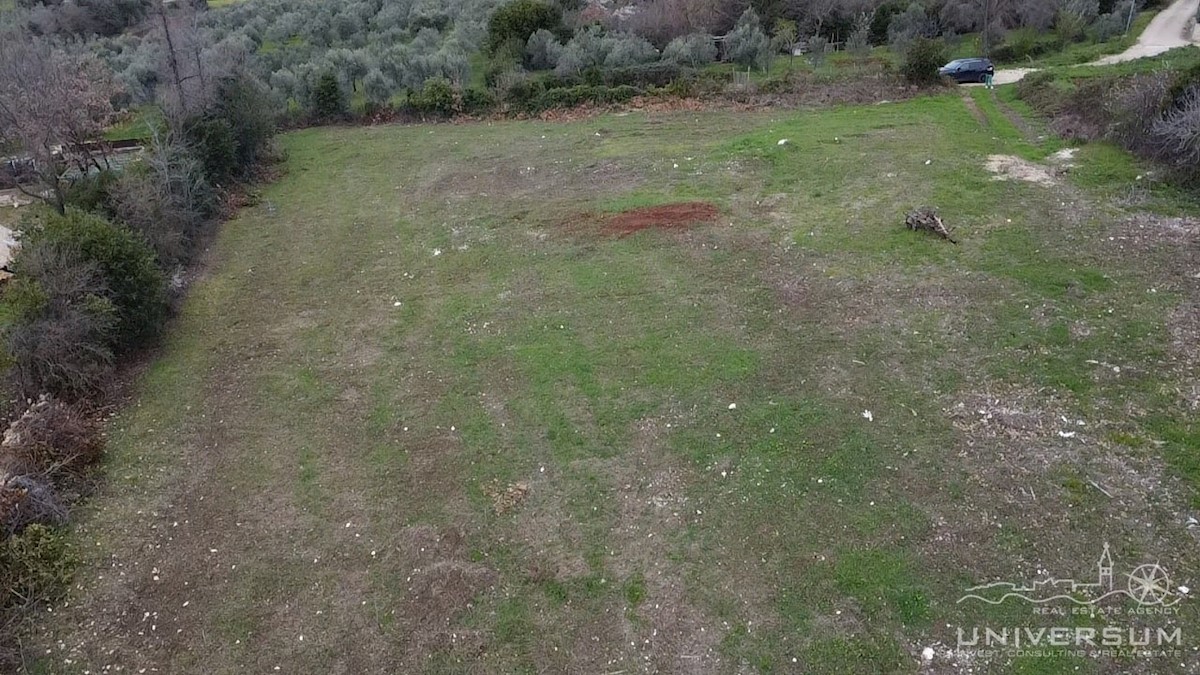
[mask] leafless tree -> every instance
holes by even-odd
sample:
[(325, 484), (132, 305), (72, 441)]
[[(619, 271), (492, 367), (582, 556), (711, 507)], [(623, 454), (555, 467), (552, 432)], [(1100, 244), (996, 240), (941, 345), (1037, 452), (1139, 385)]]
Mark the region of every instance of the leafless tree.
[(673, 38), (694, 33), (725, 33), (749, 3), (740, 1), (730, 2), (723, 0), (651, 0), (625, 22), (624, 28), (644, 37), (661, 48)]
[(1153, 127), (1153, 138), (1158, 147), (1158, 157), (1176, 170), (1189, 174), (1189, 178), (1194, 178), (1200, 171), (1200, 134), (1200, 85), (1194, 85), (1183, 94), (1173, 109), (1167, 112)]
[(199, 21), (199, 14), (191, 3), (167, 3), (162, 0), (155, 0), (152, 5), (151, 20), (153, 27), (153, 38), (161, 45), (162, 61), (159, 69), (161, 86), (159, 94), (160, 101), (169, 121), (181, 121), (201, 112), (208, 104), (214, 84), (205, 66), (204, 51), (206, 44)]
[(61, 214), (65, 209), (65, 185), (62, 175), (67, 166), (75, 165), (83, 173), (108, 166), (101, 143), (97, 143), (113, 114), (111, 98), (115, 89), (109, 71), (91, 56), (68, 53), (43, 40), (10, 34), (0, 37), (0, 147), (13, 146), (30, 156), (41, 190), (30, 190), (27, 186), (17, 185), (21, 190), (54, 206)]
[(1063, 3), (1052, 0), (990, 0), (995, 4), (997, 13), (1006, 21), (1006, 25), (1030, 27), (1040, 30), (1048, 29), (1054, 24), (1057, 14)]
[(119, 178), (112, 190), (115, 211), (119, 219), (133, 229), (142, 233), (154, 249), (161, 263), (171, 265), (186, 259), (192, 239), (213, 208), (213, 191), (205, 176), (203, 166), (171, 132), (154, 134), (151, 148), (143, 161), (128, 168)]

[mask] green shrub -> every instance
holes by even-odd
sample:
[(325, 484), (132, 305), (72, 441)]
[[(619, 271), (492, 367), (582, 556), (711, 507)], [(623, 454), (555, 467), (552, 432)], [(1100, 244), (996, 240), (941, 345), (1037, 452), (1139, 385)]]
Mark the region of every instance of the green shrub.
[(523, 47), (537, 30), (545, 30), (555, 33), (561, 33), (563, 26), (561, 9), (556, 5), (536, 0), (514, 0), (495, 10), (488, 21), (487, 49), (493, 52), (505, 44), (511, 42), (519, 43)]
[(1113, 38), (1121, 35), (1125, 32), (1126, 22), (1125, 14), (1109, 13), (1100, 16), (1091, 26), (1088, 30), (1089, 37), (1094, 41), (1099, 42), (1105, 42)]
[(524, 65), (531, 70), (551, 70), (555, 68), (564, 48), (559, 42), (557, 36), (545, 29), (539, 29), (532, 34), (526, 44), (523, 55)]
[(74, 181), (70, 186), (66, 195), (66, 205), (111, 218), (113, 214), (111, 191), (118, 178), (118, 174), (110, 169), (95, 173), (91, 173)]
[(545, 88), (540, 80), (521, 74), (514, 74), (497, 83), (499, 98), (507, 105), (510, 110), (516, 111), (533, 112), (537, 107), (537, 101)]
[(1035, 109), (1046, 114), (1053, 114), (1061, 108), (1065, 100), (1062, 89), (1070, 85), (1059, 81), (1054, 73), (1049, 71), (1037, 71), (1027, 75), (1018, 82), (1016, 86), (1018, 96)]
[(313, 118), (321, 121), (342, 119), (348, 111), (347, 101), (336, 75), (327, 72), (319, 76), (311, 91), (310, 111)]
[(704, 34), (697, 33), (675, 38), (663, 49), (662, 61), (695, 68), (709, 64), (715, 61), (718, 55), (718, 50), (712, 38)]
[(1098, 17), (1098, 3), (1093, 0), (1070, 0), (1058, 13), (1055, 23), (1055, 31), (1064, 43), (1070, 43), (1083, 40), (1086, 36), (1087, 27)]
[(902, 0), (891, 0), (878, 7), (872, 15), (868, 28), (869, 43), (873, 45), (882, 45), (888, 43), (890, 25), (896, 14), (902, 14), (908, 5)]
[(614, 104), (627, 102), (643, 92), (638, 88), (630, 85), (619, 85), (615, 87), (596, 85), (581, 84), (569, 87), (559, 87), (547, 89), (541, 93), (536, 102), (536, 108), (540, 110), (574, 107), (585, 103), (606, 104)]
[(650, 42), (638, 36), (632, 35), (621, 35), (617, 36), (610, 36), (608, 49), (603, 62), (604, 68), (627, 68), (658, 61), (659, 52)]
[(499, 79), (508, 76), (509, 74), (521, 72), (524, 52), (521, 44), (510, 40), (494, 50), (484, 66), (484, 82), (489, 87), (496, 86)]
[(788, 71), (774, 73), (759, 84), (759, 90), (765, 93), (782, 93), (794, 90), (797, 80), (796, 73)]
[(20, 534), (6, 539), (0, 543), (0, 608), (8, 610), (57, 600), (69, 586), (77, 562), (77, 558), (64, 531), (34, 524), (28, 527)]
[(746, 67), (756, 67), (764, 70), (769, 63), (771, 55), (771, 47), (770, 40), (763, 30), (758, 14), (751, 8), (746, 9), (738, 20), (733, 30), (728, 35), (725, 42), (727, 57), (732, 61)]
[(185, 125), (185, 136), (188, 144), (202, 164), (205, 174), (215, 181), (220, 181), (237, 174), (239, 169), (239, 154), (237, 140), (234, 130), (228, 121), (217, 116), (203, 115), (194, 118)]
[(71, 398), (87, 395), (99, 390), (111, 371), (116, 330), (116, 311), (108, 297), (108, 288), (97, 266), (84, 261), (78, 252), (42, 242), (24, 242), (13, 263), (18, 274), (5, 290), (3, 301), (9, 320), (3, 335), (9, 370), (20, 393), (29, 398), (48, 392)]
[(548, 89), (541, 94), (537, 101), (538, 109), (568, 108), (576, 106), (587, 100), (591, 85), (577, 85), (572, 87), (564, 87)]
[(940, 83), (939, 68), (946, 63), (945, 47), (938, 41), (926, 38), (915, 38), (906, 50), (902, 73), (907, 82), (922, 86)]
[(826, 52), (828, 45), (828, 40), (822, 36), (818, 35), (814, 35), (807, 41), (808, 53), (807, 55), (810, 62), (814, 67), (818, 68), (823, 65), (826, 58)]
[(619, 85), (614, 87), (610, 87), (599, 93), (602, 97), (602, 102), (611, 103), (622, 103), (627, 102), (642, 93), (640, 89), (631, 85)]
[(14, 265), (20, 273), (26, 246), (44, 246), (57, 250), (76, 254), (84, 264), (94, 265), (106, 287), (105, 294), (116, 312), (115, 346), (118, 350), (144, 344), (158, 335), (166, 318), (167, 306), (164, 277), (155, 263), (154, 253), (142, 239), (126, 228), (115, 226), (99, 216), (72, 209), (63, 214), (49, 213), (24, 232), (22, 246), (15, 256)]
[(189, 147), (168, 140), (154, 144), (141, 162), (125, 168), (112, 190), (113, 206), (117, 220), (144, 237), (156, 253), (161, 268), (168, 269), (190, 257), (194, 237), (209, 218), (215, 214), (217, 205), (216, 195), (210, 184), (205, 166)]
[(893, 16), (887, 30), (889, 44), (898, 52), (906, 52), (914, 41), (920, 38), (931, 38), (937, 34), (937, 28), (936, 21), (930, 17), (925, 6), (918, 2), (911, 2), (907, 8)]
[(694, 92), (694, 79), (689, 77), (681, 77), (669, 83), (665, 88), (665, 92), (669, 96), (680, 98), (686, 98), (692, 96)]
[(1185, 95), (1189, 90), (1196, 87), (1200, 87), (1200, 61), (1185, 67), (1174, 72), (1171, 85), (1168, 93), (1169, 99), (1176, 106), (1182, 102)]
[[(246, 75), (223, 79), (218, 87), (215, 106), (208, 112), (210, 116), (224, 121), (233, 140), (233, 152), (236, 164), (232, 175), (245, 175), (246, 171), (260, 160), (275, 132), (274, 114), (269, 92), (261, 81)], [(210, 173), (211, 178), (219, 179), (224, 176)]]
[(456, 101), (454, 88), (451, 82), (444, 78), (433, 78), (426, 81), (422, 89), (418, 92), (414, 92), (409, 98), (409, 105), (417, 112), (423, 115), (451, 116), (455, 111)]
[(462, 105), (463, 111), (469, 114), (485, 114), (494, 110), (498, 103), (497, 98), (493, 93), (485, 89), (471, 88), (463, 90), (462, 97)]

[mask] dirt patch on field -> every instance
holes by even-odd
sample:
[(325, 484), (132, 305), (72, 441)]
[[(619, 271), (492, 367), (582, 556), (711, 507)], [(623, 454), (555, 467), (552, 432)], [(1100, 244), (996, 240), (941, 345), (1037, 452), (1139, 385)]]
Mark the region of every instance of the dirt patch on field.
[(992, 155), (987, 158), (986, 169), (993, 174), (993, 180), (1012, 180), (1021, 181), (1048, 186), (1057, 184), (1057, 178), (1051, 170), (1043, 166), (1017, 157), (1004, 155)]
[[(1172, 351), (1182, 361), (1182, 365), (1190, 369), (1200, 363), (1200, 301), (1193, 299), (1189, 299), (1178, 306), (1169, 316), (1167, 324), (1171, 340)], [(1200, 392), (1192, 398), (1192, 408), (1200, 408)]]
[(993, 102), (997, 108), (1014, 127), (1017, 128), (1027, 142), (1036, 142), (1037, 135), (1032, 127), (1023, 117), (1004, 101), (997, 96), (994, 89), (991, 97)]
[(611, 234), (621, 237), (640, 231), (653, 228), (664, 229), (684, 229), (694, 225), (714, 221), (719, 213), (717, 207), (707, 202), (686, 202), (633, 209), (619, 213), (609, 218), (602, 229), (607, 234)]
[(1139, 247), (1155, 246), (1161, 244), (1184, 245), (1200, 240), (1200, 219), (1189, 217), (1171, 217), (1148, 213), (1138, 213), (1121, 223), (1111, 235), (1116, 241), (1129, 243)]
[(1154, 259), (1154, 269), (1161, 273), (1146, 281), (1161, 291), (1181, 291), (1190, 296), (1196, 292), (1196, 280), (1200, 278), (1200, 268), (1195, 255), (1196, 246), (1200, 241), (1200, 218), (1168, 216), (1140, 211), (1114, 223), (1108, 230), (1099, 233), (1105, 245), (1107, 255), (1118, 260), (1131, 256), (1141, 259)]
[[(672, 424), (686, 417), (679, 411), (667, 418), (647, 418), (637, 422), (630, 454), (620, 459), (599, 462), (596, 469), (613, 477), (618, 503), (618, 517), (612, 532), (617, 553), (612, 560), (613, 569), (624, 578), (640, 574), (644, 580), (645, 598), (638, 607), (629, 610), (638, 619), (624, 621), (624, 637), (637, 647), (643, 661), (653, 672), (710, 672), (721, 665), (717, 647), (725, 632), (719, 623), (690, 599), (686, 582), (686, 567), (670, 563), (674, 536), (698, 518), (688, 496), (688, 484), (697, 479), (687, 469), (674, 463), (663, 449)], [(753, 585), (743, 578), (739, 595), (747, 593)], [(746, 611), (746, 597), (739, 597), (739, 610)]]
[(962, 99), (966, 107), (979, 124), (983, 126), (990, 126), (987, 118), (979, 107), (976, 101), (970, 95), (964, 95)]

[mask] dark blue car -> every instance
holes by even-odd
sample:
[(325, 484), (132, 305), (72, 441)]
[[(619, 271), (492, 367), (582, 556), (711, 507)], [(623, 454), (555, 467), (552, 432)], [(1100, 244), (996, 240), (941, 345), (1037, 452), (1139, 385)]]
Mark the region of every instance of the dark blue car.
[(986, 81), (988, 75), (994, 75), (995, 69), (991, 61), (985, 58), (967, 58), (952, 61), (939, 69), (939, 74), (952, 79), (958, 83), (982, 83)]

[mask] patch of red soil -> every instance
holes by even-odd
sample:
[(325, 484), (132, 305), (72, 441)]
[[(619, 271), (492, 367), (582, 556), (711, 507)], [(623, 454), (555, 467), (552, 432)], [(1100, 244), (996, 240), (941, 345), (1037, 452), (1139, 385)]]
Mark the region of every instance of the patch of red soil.
[(673, 229), (682, 229), (697, 224), (715, 221), (719, 213), (717, 207), (707, 202), (686, 202), (633, 209), (619, 213), (608, 219), (603, 228), (604, 233), (622, 237), (643, 230), (652, 228)]

